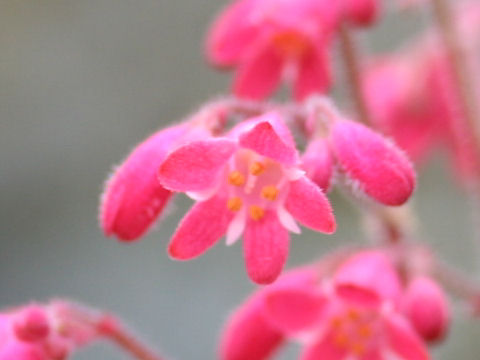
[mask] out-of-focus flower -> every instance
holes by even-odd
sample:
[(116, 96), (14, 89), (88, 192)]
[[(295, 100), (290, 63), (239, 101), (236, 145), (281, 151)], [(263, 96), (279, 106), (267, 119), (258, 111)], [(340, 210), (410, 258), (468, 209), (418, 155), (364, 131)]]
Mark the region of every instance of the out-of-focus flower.
[(433, 342), (443, 339), (448, 329), (450, 321), (450, 313), (448, 301), (445, 294), (440, 286), (431, 278), (424, 276), (419, 276), (412, 280), (407, 287), (404, 297), (404, 312), (417, 332), (427, 341)]
[(168, 153), (186, 142), (196, 140), (210, 136), (209, 122), (221, 117), (224, 109), (220, 106), (207, 106), (183, 123), (160, 130), (149, 137), (136, 147), (121, 165), (116, 168), (106, 183), (104, 192), (101, 198), (99, 221), (106, 236), (112, 235), (123, 241), (130, 241), (138, 239), (148, 230), (160, 215), (172, 197), (172, 192), (164, 188), (158, 181), (157, 172), (160, 165), (165, 159)]
[[(223, 360), (266, 359), (287, 339), (299, 340), (303, 345), (304, 349), (300, 358), (305, 360), (322, 359), (334, 360), (353, 359), (388, 359), (392, 357), (408, 360), (429, 359), (427, 348), (398, 307), (402, 290), (399, 277), (389, 258), (380, 251), (365, 251), (352, 256), (348, 259), (331, 275), (320, 277), (313, 266), (283, 275), (274, 285), (262, 289), (235, 312), (228, 322), (221, 340), (221, 355)], [(258, 329), (269, 329), (259, 337), (264, 339), (275, 334), (278, 341), (274, 343), (263, 342), (268, 351), (252, 355), (245, 346), (250, 343), (243, 339), (250, 339)], [(255, 328), (252, 321), (248, 327), (237, 320), (246, 314), (255, 313), (255, 319), (262, 318), (262, 328)]]
[(76, 321), (75, 317), (70, 314), (67, 306), (59, 301), (48, 305), (39, 305), (33, 304), (0, 314), (0, 360), (66, 360), (76, 349), (89, 343), (99, 336), (94, 325), (80, 321)]
[(267, 97), (276, 89), (283, 78), (293, 85), (295, 98), (299, 100), (313, 93), (323, 93), (330, 85), (330, 69), (328, 57), (328, 46), (331, 34), (338, 22), (341, 4), (325, 0), (238, 0), (231, 3), (219, 16), (210, 30), (207, 41), (207, 54), (212, 63), (219, 66), (235, 66), (237, 70), (233, 87), (234, 93), (241, 97), (260, 99)]
[(232, 244), (243, 234), (244, 251), (248, 275), (253, 281), (264, 284), (274, 281), (280, 273), (287, 258), (289, 243), (289, 231), (300, 232), (295, 219), (304, 225), (320, 232), (331, 233), (335, 231), (335, 222), (330, 204), (321, 190), (307, 178), (299, 167), (298, 155), (292, 136), (280, 116), (274, 111), (240, 124), (226, 136), (191, 142), (169, 153), (159, 170), (160, 182), (167, 190), (185, 192), (198, 201), (180, 223), (169, 246), (169, 253), (173, 258), (186, 260), (199, 256), (226, 234), (228, 244)]

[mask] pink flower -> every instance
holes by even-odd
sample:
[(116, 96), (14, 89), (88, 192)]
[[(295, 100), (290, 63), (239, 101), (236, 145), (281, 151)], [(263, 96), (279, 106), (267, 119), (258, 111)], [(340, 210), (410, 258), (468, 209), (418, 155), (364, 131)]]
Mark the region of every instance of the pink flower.
[(264, 284), (274, 281), (280, 273), (286, 260), (289, 246), (289, 230), (298, 233), (300, 230), (294, 219), (308, 227), (324, 233), (332, 233), (335, 229), (335, 222), (329, 202), (321, 190), (305, 176), (299, 167), (297, 151), (291, 134), (277, 113), (269, 113), (243, 123), (233, 129), (228, 137), (221, 137), (191, 142), (171, 152), (160, 166), (159, 177), (161, 183), (167, 190), (185, 192), (198, 201), (180, 223), (169, 246), (169, 253), (174, 259), (187, 260), (200, 255), (216, 243), (223, 235), (227, 235), (227, 244), (232, 244), (243, 234), (244, 252), (248, 274), (253, 281)]
[(237, 71), (233, 87), (234, 92), (237, 96), (261, 100), (271, 94), (283, 78), (293, 84), (295, 98), (299, 100), (315, 92), (324, 92), (330, 84), (330, 71), (327, 51), (326, 47), (330, 39), (330, 35), (338, 20), (338, 5), (326, 0), (238, 0), (231, 3), (220, 15), (211, 28), (207, 41), (207, 54), (212, 63), (221, 66), (236, 66)]
[(435, 281), (428, 277), (420, 276), (411, 281), (406, 290), (404, 297), (404, 310), (406, 315), (418, 333), (427, 341), (433, 342), (443, 339), (448, 329), (450, 321), (450, 313), (448, 301), (442, 289)]
[(94, 326), (83, 324), (67, 314), (64, 305), (60, 303), (54, 303), (44, 306), (34, 304), (0, 314), (0, 360), (66, 360), (76, 348), (90, 343), (98, 335)]
[(201, 138), (207, 135), (206, 129), (198, 126), (193, 122), (187, 122), (158, 131), (149, 137), (136, 147), (122, 164), (117, 167), (106, 183), (100, 206), (100, 223), (105, 235), (109, 236), (113, 235), (124, 241), (130, 241), (138, 239), (147, 231), (159, 216), (172, 197), (172, 192), (164, 188), (157, 179), (157, 170), (169, 151), (189, 140)]
[[(388, 257), (379, 251), (366, 251), (354, 255), (341, 265), (331, 277), (320, 278), (314, 267), (283, 275), (274, 285), (263, 289), (248, 301), (229, 320), (221, 342), (223, 360), (264, 359), (279, 347), (285, 338), (296, 339), (303, 343), (304, 349), (300, 359), (309, 360), (323, 359), (328, 360), (356, 359), (358, 360), (395, 358), (413, 360), (429, 359), (426, 347), (407, 320), (399, 311), (397, 305), (400, 299), (401, 287), (399, 277)], [(247, 345), (247, 343), (235, 342), (236, 337), (242, 339), (251, 338), (253, 325), (243, 327), (236, 321), (238, 314), (255, 312), (257, 318), (261, 318), (268, 334), (276, 334), (281, 341), (269, 348), (269, 352), (251, 358), (248, 349), (239, 350), (239, 344)], [(263, 332), (259, 339), (266, 338)], [(268, 343), (260, 340), (264, 346)]]

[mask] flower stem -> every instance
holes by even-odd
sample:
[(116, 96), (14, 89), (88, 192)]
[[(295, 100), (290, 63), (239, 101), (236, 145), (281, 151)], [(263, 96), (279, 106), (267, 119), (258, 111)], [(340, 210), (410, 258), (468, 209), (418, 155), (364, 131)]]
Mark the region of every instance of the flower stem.
[(104, 315), (97, 324), (97, 328), (101, 335), (110, 340), (126, 352), (131, 354), (135, 359), (142, 360), (164, 360), (164, 358), (158, 355), (139, 340), (127, 330), (111, 315)]
[(361, 122), (368, 124), (370, 117), (367, 105), (364, 98), (363, 94), (361, 72), (360, 65), (361, 65), (353, 37), (347, 23), (344, 22), (340, 27), (340, 44), (341, 52), (344, 63), (347, 80), (349, 84), (351, 95)]
[(476, 151), (480, 155), (480, 113), (476, 101), (475, 92), (471, 82), (473, 78), (470, 73), (465, 53), (452, 11), (447, 0), (432, 0), (432, 6), (433, 14), (436, 21), (447, 52), (452, 68), (454, 78), (461, 103), (462, 110), (472, 132), (475, 142)]

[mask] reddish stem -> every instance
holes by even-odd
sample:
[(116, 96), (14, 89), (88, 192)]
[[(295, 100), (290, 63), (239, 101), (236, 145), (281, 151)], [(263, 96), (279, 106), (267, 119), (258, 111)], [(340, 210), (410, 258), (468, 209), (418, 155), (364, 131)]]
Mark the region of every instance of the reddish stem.
[(100, 334), (109, 339), (126, 352), (131, 354), (135, 358), (139, 360), (164, 360), (164, 358), (156, 354), (149, 348), (128, 331), (111, 315), (106, 315), (101, 318), (97, 325), (97, 328)]
[(340, 27), (340, 43), (341, 51), (345, 67), (346, 76), (350, 86), (351, 95), (361, 122), (368, 124), (370, 117), (367, 105), (364, 98), (363, 94), (361, 72), (360, 66), (361, 66), (354, 40), (347, 23), (344, 22)]

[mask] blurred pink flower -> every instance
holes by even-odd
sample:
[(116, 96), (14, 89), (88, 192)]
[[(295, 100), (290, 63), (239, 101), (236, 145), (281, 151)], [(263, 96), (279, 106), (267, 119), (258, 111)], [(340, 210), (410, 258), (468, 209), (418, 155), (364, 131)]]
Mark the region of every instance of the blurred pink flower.
[[(221, 340), (221, 355), (223, 360), (258, 360), (267, 359), (287, 338), (296, 339), (303, 343), (304, 350), (300, 359), (308, 360), (324, 359), (329, 360), (356, 359), (360, 360), (373, 359), (389, 359), (392, 355), (396, 358), (412, 360), (424, 360), (429, 359), (427, 348), (408, 321), (398, 309), (402, 289), (399, 277), (389, 258), (380, 251), (365, 251), (352, 256), (339, 267), (332, 276), (320, 278), (314, 267), (306, 268), (284, 275), (272, 286), (262, 289), (235, 312), (228, 322)], [(275, 334), (277, 342), (260, 341), (265, 351), (253, 354), (249, 352), (248, 345), (253, 333), (265, 340)], [(261, 320), (262, 328), (255, 328), (253, 318)]]
[(169, 247), (169, 254), (176, 259), (187, 260), (200, 255), (216, 243), (223, 235), (227, 235), (227, 245), (235, 242), (242, 234), (247, 271), (253, 281), (264, 284), (274, 281), (280, 273), (286, 260), (289, 246), (289, 231), (301, 232), (295, 220), (312, 229), (326, 233), (335, 232), (335, 222), (329, 201), (320, 189), (306, 177), (299, 167), (298, 153), (289, 130), (278, 113), (269, 113), (242, 123), (232, 130), (228, 137), (220, 137), (191, 142), (171, 152), (160, 166), (159, 173), (160, 182), (167, 190), (185, 192), (198, 201), (181, 222), (173, 237)]
[(99, 336), (94, 326), (79, 321), (75, 321), (75, 317), (68, 313), (66, 306), (59, 302), (46, 305), (39, 305), (33, 304), (0, 314), (0, 360), (66, 360), (78, 347), (86, 345)]
[(295, 99), (300, 100), (313, 93), (324, 93), (330, 84), (330, 69), (327, 49), (331, 35), (338, 22), (340, 4), (325, 0), (238, 0), (232, 2), (219, 16), (209, 32), (207, 42), (207, 55), (212, 63), (219, 66), (233, 66), (237, 68), (233, 89), (234, 93), (243, 98), (262, 99), (273, 93), (283, 78), (293, 85)]

